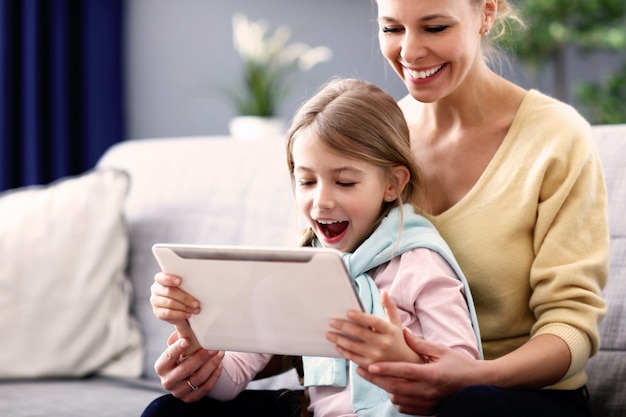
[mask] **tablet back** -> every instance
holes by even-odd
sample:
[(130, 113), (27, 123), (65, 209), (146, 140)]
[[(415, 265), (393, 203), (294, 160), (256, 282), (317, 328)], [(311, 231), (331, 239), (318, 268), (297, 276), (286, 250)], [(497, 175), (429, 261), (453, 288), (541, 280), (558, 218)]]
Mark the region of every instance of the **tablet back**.
[(339, 357), (333, 344), (326, 340), (325, 333), (330, 330), (328, 323), (331, 318), (345, 318), (348, 309), (362, 310), (353, 282), (346, 270), (340, 252), (331, 249), (315, 248), (271, 248), (158, 244), (153, 247), (153, 252), (163, 272), (182, 277), (182, 288), (201, 302), (201, 313), (190, 318), (189, 322), (201, 345), (207, 349), (295, 355)]

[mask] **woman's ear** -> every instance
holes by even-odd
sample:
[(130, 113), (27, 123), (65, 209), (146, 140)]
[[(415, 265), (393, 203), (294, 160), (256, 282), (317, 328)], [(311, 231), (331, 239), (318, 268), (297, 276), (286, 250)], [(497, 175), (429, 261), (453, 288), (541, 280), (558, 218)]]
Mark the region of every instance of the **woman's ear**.
[(388, 202), (396, 200), (402, 192), (404, 188), (410, 180), (410, 172), (406, 166), (396, 166), (391, 169), (391, 180), (387, 185), (384, 198)]
[(496, 0), (485, 0), (483, 6), (483, 20), (481, 30), (481, 34), (489, 33), (490, 30), (493, 26), (496, 20), (497, 14), (498, 9)]

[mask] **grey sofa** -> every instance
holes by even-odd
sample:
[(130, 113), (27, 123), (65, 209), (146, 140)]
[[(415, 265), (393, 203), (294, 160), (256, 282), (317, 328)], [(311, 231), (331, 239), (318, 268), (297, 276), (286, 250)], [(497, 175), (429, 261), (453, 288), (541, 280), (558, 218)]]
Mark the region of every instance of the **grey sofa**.
[[(225, 138), (199, 137), (126, 141), (114, 146), (102, 157), (97, 169), (114, 168), (127, 172), (130, 178), (130, 187), (123, 206), (128, 231), (129, 255), (126, 271), (134, 291), (131, 299), (132, 313), (141, 330), (143, 354), (139, 375), (122, 377), (102, 375), (96, 370), (93, 374), (68, 377), (8, 378), (0, 381), (0, 417), (107, 416), (123, 417), (138, 416), (150, 401), (163, 393), (152, 365), (164, 348), (172, 327), (154, 318), (149, 303), (149, 287), (158, 268), (151, 253), (151, 246), (158, 242), (276, 245), (291, 245), (296, 223), (282, 140), (235, 141)], [(592, 406), (597, 417), (626, 416), (626, 215), (626, 125), (593, 127), (605, 171), (610, 203), (611, 251), (610, 279), (605, 291), (610, 310), (602, 325), (602, 349), (589, 363), (588, 372)], [(298, 386), (294, 374), (287, 373), (277, 378), (255, 382), (252, 388), (275, 387), (282, 385)]]

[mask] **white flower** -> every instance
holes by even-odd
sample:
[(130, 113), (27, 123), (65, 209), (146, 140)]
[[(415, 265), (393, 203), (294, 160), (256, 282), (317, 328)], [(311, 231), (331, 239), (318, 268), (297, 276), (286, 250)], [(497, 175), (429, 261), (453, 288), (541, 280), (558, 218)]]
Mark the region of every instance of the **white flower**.
[(313, 48), (303, 43), (289, 43), (292, 36), (291, 28), (284, 26), (277, 27), (272, 34), (268, 33), (269, 27), (265, 20), (251, 21), (243, 14), (237, 13), (232, 17), (233, 37), (233, 44), (244, 65), (244, 89), (231, 92), (234, 101), (239, 113), (243, 115), (250, 115), (271, 116), (275, 114), (279, 99), (286, 93), (285, 77), (291, 72), (298, 70), (303, 72), (309, 70), (318, 64), (332, 59), (332, 51), (327, 47), (322, 46)]
[(330, 60), (332, 57), (332, 51), (329, 47), (320, 46), (315, 48), (310, 49), (302, 54), (299, 59), (299, 66), (301, 71), (307, 71), (316, 65), (323, 62)]

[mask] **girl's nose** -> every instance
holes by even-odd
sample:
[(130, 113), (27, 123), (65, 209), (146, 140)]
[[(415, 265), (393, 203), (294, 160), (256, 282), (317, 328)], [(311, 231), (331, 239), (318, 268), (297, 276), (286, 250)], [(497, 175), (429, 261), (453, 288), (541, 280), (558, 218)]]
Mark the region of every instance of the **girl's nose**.
[(328, 187), (323, 185), (319, 185), (316, 190), (314, 200), (314, 204), (317, 208), (322, 209), (329, 209), (334, 207), (334, 201), (330, 187)]

